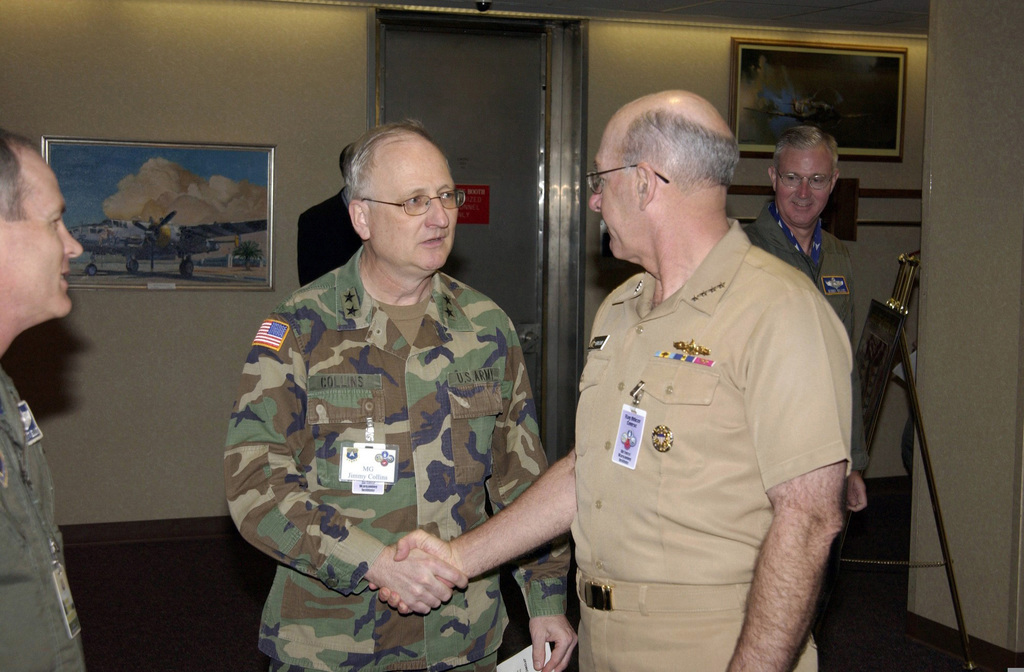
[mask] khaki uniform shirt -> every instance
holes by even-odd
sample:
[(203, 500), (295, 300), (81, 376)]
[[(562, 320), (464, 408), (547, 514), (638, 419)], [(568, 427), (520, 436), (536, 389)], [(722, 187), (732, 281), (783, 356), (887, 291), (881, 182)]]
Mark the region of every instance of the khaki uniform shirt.
[[(435, 274), (422, 325), (412, 345), (363, 288), (358, 272), (359, 252), (345, 265), (299, 290), (276, 309), (255, 342), (244, 367), (238, 399), (229, 424), (225, 462), (226, 490), (231, 513), (245, 539), (281, 562), (263, 614), (259, 648), (274, 659), (304, 668), (354, 671), (444, 669), (479, 659), (497, 650), (507, 618), (501, 602), (497, 572), (472, 580), (466, 591), (457, 591), (450, 602), (426, 615), (400, 616), (368, 589), (365, 574), (384, 546), (419, 528), (448, 540), (485, 522), (487, 499), (499, 511), (527, 488), (547, 468), (519, 339), (508, 317), (489, 299), (443, 274)], [(562, 545), (522, 560), (517, 573), (531, 617), (564, 613), (568, 550)], [(342, 467), (355, 443), (366, 441), (370, 424), (374, 438), (396, 457), (394, 482), (380, 495), (360, 494), (342, 477)]]
[[(826, 231), (822, 231), (822, 242), (818, 266), (814, 264), (813, 259), (799, 250), (790, 242), (765, 204), (757, 219), (743, 228), (752, 244), (767, 251), (805, 274), (824, 296), (845, 326), (851, 345), (855, 347), (854, 285), (852, 275), (852, 266), (849, 251), (839, 239)], [(861, 471), (867, 468), (869, 460), (864, 434), (860, 376), (853, 373), (851, 381), (855, 406), (852, 418), (851, 469)]]
[[(588, 576), (641, 583), (710, 585), (750, 583), (758, 552), (772, 520), (772, 508), (765, 491), (776, 485), (826, 465), (849, 459), (851, 355), (843, 325), (812, 285), (794, 269), (751, 244), (736, 222), (680, 290), (652, 309), (653, 279), (644, 273), (633, 277), (610, 294), (597, 313), (581, 382), (576, 428), (578, 513), (573, 525), (578, 567)], [(624, 404), (633, 404), (629, 392), (642, 380), (645, 385), (639, 408), (647, 412), (634, 471), (612, 462)], [(672, 434), (666, 453), (653, 448), (653, 431)], [(689, 359), (681, 346), (692, 342), (691, 349), (703, 348), (706, 354)], [(603, 348), (594, 347), (606, 335)]]

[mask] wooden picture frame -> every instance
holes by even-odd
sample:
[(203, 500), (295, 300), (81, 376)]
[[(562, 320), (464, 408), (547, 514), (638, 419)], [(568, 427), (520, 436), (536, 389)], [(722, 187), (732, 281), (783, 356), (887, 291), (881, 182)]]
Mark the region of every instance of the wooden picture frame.
[(732, 38), (730, 101), (730, 123), (743, 157), (770, 157), (780, 134), (787, 128), (801, 123), (818, 126), (836, 138), (841, 159), (902, 161), (904, 128), (907, 50), (903, 48), (871, 47)]

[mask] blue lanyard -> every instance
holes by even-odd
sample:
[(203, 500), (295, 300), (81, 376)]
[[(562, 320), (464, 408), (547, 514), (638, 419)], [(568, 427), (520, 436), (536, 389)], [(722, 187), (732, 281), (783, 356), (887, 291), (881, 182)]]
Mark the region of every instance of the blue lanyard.
[[(774, 218), (791, 244), (802, 254), (807, 256), (803, 249), (787, 225), (783, 221), (778, 212), (775, 202), (774, 201), (769, 204), (769, 212)], [(819, 217), (814, 232), (810, 255), (809, 255), (816, 267), (820, 262), (820, 256), (822, 240), (822, 232), (821, 221)]]

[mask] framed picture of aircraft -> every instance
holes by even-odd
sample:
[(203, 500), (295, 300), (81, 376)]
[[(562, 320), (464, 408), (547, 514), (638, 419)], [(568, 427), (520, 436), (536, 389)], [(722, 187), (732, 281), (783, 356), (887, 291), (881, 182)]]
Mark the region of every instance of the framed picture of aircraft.
[(884, 161), (902, 161), (903, 146), (906, 66), (907, 49), (756, 40), (732, 38), (730, 102), (730, 123), (738, 141), (742, 157), (771, 157), (778, 138), (785, 129), (800, 124), (813, 124), (832, 134), (837, 141), (841, 158)]
[(83, 246), (83, 255), (71, 261), (70, 286), (92, 288), (269, 290), (272, 286), (272, 214), (274, 147), (266, 146), (115, 141), (43, 136), (42, 153), (57, 177), (66, 202), (64, 221), (71, 235)]

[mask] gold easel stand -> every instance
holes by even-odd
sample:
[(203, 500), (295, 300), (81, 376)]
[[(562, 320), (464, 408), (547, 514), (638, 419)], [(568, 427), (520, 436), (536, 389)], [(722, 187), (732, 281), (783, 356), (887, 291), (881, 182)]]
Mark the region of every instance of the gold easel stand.
[[(943, 559), (941, 563), (919, 563), (901, 562), (909, 567), (944, 566), (954, 609), (963, 650), (966, 670), (977, 670), (971, 655), (968, 632), (963, 615), (936, 486), (921, 412), (905, 329), (901, 325), (898, 335), (900, 354), (910, 397), (912, 414), (919, 439), (920, 453), (927, 483)], [(902, 254), (899, 258), (900, 268), (892, 297), (885, 305), (905, 316), (908, 312), (909, 299), (920, 262), (918, 256)], [(866, 445), (870, 448), (877, 423), (872, 423)], [(894, 564), (874, 561), (858, 561), (879, 564)]]

